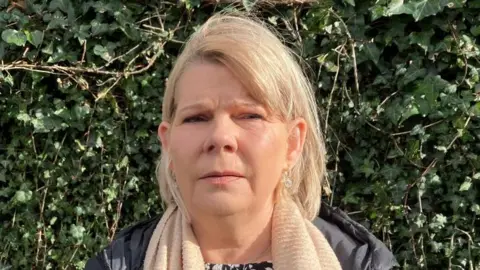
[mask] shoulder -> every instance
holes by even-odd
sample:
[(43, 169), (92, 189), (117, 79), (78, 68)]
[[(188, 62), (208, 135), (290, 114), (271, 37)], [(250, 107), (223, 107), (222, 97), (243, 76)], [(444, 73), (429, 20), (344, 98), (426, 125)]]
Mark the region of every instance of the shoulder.
[(393, 254), (383, 243), (364, 227), (350, 218), (349, 216), (339, 209), (331, 207), (326, 204), (322, 204), (319, 218), (316, 218), (313, 222), (316, 227), (322, 232), (330, 244), (341, 264), (343, 269), (353, 269), (378, 270), (391, 269), (398, 265)]
[(120, 231), (109, 245), (94, 257), (88, 260), (86, 265), (85, 270), (138, 270), (143, 269), (143, 263), (148, 245), (150, 239), (157, 224), (162, 216), (157, 216), (147, 220), (143, 221)]
[[(324, 235), (334, 251), (342, 266), (342, 269), (349, 270), (380, 270), (391, 269), (395, 266), (398, 265), (393, 255), (384, 244), (365, 228), (350, 218), (340, 210), (323, 204), (321, 209), (320, 216), (313, 221), (314, 224)], [(138, 223), (119, 232), (110, 245), (103, 250), (96, 256), (88, 261), (85, 270), (139, 270), (143, 268), (143, 263), (150, 238), (161, 216), (157, 216), (151, 219)]]

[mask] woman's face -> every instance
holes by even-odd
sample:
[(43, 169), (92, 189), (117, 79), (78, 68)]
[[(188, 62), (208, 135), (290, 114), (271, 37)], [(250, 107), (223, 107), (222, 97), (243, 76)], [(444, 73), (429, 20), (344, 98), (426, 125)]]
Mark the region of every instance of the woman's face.
[(190, 64), (179, 79), (175, 96), (177, 107), (174, 119), (171, 123), (163, 122), (158, 129), (164, 150), (169, 152), (171, 160), (170, 168), (174, 173), (181, 195), (189, 213), (194, 218), (202, 213), (220, 216), (230, 215), (247, 210), (265, 209), (273, 206), (274, 192), (281, 178), (282, 172), (292, 166), (300, 154), (305, 136), (306, 123), (302, 118), (286, 123), (271, 115), (266, 108), (251, 98), (238, 79), (223, 65), (204, 61)]

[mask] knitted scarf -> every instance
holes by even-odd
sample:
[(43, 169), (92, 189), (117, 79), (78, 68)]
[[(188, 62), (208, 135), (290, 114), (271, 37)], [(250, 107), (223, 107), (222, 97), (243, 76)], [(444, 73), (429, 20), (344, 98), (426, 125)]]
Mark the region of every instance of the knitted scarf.
[[(276, 204), (273, 213), (271, 250), (274, 270), (301, 270), (305, 269), (342, 270), (339, 262), (329, 244), (321, 232), (309, 221), (303, 218), (297, 206), (293, 201), (286, 199)], [(179, 211), (176, 206), (170, 206), (165, 212), (155, 229), (148, 246), (144, 263), (144, 270), (205, 270), (205, 265), (201, 251), (190, 225)]]

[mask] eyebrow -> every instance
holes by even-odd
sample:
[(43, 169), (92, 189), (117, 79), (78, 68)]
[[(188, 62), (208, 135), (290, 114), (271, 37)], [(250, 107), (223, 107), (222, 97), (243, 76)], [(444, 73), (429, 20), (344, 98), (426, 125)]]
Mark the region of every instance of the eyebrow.
[(203, 110), (209, 108), (209, 104), (208, 106), (207, 102), (195, 102), (195, 103), (184, 106), (178, 109), (178, 112), (181, 112), (191, 110)]
[[(201, 101), (181, 107), (178, 111), (180, 111), (179, 112), (191, 110), (204, 110), (210, 108), (210, 102)], [(227, 107), (250, 107), (255, 108), (262, 107), (260, 104), (252, 102), (240, 100), (233, 100), (228, 102)]]

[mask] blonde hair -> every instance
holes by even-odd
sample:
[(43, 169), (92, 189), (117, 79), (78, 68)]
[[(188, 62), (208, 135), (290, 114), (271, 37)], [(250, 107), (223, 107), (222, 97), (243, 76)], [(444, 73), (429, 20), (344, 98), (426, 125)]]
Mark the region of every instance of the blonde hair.
[[(279, 40), (277, 36), (262, 23), (248, 16), (229, 13), (231, 14), (218, 14), (211, 17), (190, 37), (169, 76), (163, 100), (163, 121), (172, 122), (176, 108), (175, 97), (176, 84), (186, 67), (193, 62), (200, 60), (214, 61), (223, 64), (233, 72), (242, 81), (252, 97), (272, 111), (280, 115), (283, 120), (290, 120), (300, 117), (304, 118), (308, 127), (304, 146), (301, 156), (298, 161), (290, 170), (288, 174), (294, 184), (288, 190), (282, 188), (281, 195), (290, 196), (296, 202), (305, 218), (312, 220), (318, 215), (321, 202), (322, 184), (325, 177), (325, 149), (320, 127), (315, 97), (311, 86), (292, 52)], [(184, 214), (188, 215), (171, 173), (168, 168), (170, 160), (164, 148), (157, 169), (157, 174), (162, 200), (169, 205), (176, 203)]]

